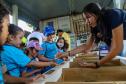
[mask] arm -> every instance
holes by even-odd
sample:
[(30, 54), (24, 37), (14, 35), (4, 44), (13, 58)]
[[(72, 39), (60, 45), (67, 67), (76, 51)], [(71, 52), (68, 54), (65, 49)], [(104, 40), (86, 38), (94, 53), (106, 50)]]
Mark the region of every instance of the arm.
[(68, 57), (69, 55), (72, 56), (78, 53), (82, 53), (85, 52), (91, 48), (94, 41), (94, 37), (93, 39), (92, 35), (90, 35), (86, 43), (86, 45), (84, 44), (80, 46), (79, 46), (76, 48), (70, 51), (63, 53), (60, 57), (59, 55), (59, 59), (61, 57)]
[(92, 33), (87, 40), (86, 44), (84, 44), (71, 51), (70, 54), (74, 53), (74, 54), (86, 52), (91, 48), (94, 41), (94, 38), (92, 37)]
[(35, 70), (31, 71), (33, 72), (22, 72), (22, 77), (29, 77), (33, 75), (35, 73), (40, 71), (42, 69), (37, 69)]
[(31, 62), (26, 66), (30, 67), (34, 66), (35, 67), (41, 68), (47, 66), (54, 66), (58, 65), (54, 62), (44, 62), (35, 61)]
[(38, 58), (39, 60), (47, 62), (50, 62), (50, 60), (43, 55), (39, 55)]
[(22, 78), (24, 77), (19, 78), (11, 76), (7, 74), (4, 74), (4, 77), (5, 83), (9, 83), (13, 84), (14, 83), (19, 83), (17, 84), (22, 83), (20, 84), (24, 83), (24, 84), (29, 82), (33, 82), (35, 80), (28, 78)]
[(120, 54), (121, 49), (122, 51), (123, 43), (123, 25), (122, 24), (112, 30), (112, 45), (111, 43), (112, 46), (110, 51), (108, 55), (101, 60), (100, 61), (99, 63), (102, 64), (104, 64), (110, 61), (110, 59), (111, 61), (113, 57), (114, 58), (119, 52)]

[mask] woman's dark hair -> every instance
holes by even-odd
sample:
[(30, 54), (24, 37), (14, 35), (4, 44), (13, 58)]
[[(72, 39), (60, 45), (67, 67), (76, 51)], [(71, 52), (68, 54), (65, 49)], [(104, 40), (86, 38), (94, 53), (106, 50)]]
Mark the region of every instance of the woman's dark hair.
[(91, 13), (96, 15), (97, 17), (97, 27), (101, 34), (102, 34), (102, 38), (101, 36), (100, 40), (103, 40), (107, 42), (109, 46), (110, 42), (108, 42), (109, 39), (107, 37), (108, 31), (107, 33), (106, 26), (104, 23), (103, 17), (104, 17), (106, 11), (108, 11), (104, 8), (101, 8), (99, 4), (97, 3), (90, 3), (84, 7), (83, 12), (86, 13)]
[[(3, 17), (9, 14), (9, 12), (0, 2), (0, 35), (2, 31), (2, 21)], [(4, 50), (3, 49), (1, 45), (0, 47), (0, 51)]]
[(10, 24), (9, 27), (8, 32), (9, 30), (9, 35), (14, 35), (14, 36), (18, 34), (18, 32), (23, 32), (23, 30), (19, 27), (13, 24)]
[(83, 12), (86, 13), (92, 13), (96, 15), (97, 16), (99, 16), (101, 12), (101, 8), (99, 4), (97, 3), (90, 3), (84, 7)]
[(60, 42), (58, 41), (62, 39), (63, 41), (64, 39), (64, 46), (60, 49), (64, 49), (63, 50), (65, 53), (69, 47), (69, 45), (63, 37), (59, 38), (58, 39), (56, 45), (59, 49), (59, 47), (57, 43)]

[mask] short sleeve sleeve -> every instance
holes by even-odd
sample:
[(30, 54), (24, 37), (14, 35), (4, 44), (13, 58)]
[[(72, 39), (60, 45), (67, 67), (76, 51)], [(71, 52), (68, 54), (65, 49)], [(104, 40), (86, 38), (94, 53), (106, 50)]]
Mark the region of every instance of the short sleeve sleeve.
[(113, 9), (109, 11), (108, 14), (108, 18), (107, 16), (108, 21), (107, 21), (109, 26), (110, 26), (111, 29), (113, 29), (122, 24), (123, 22), (123, 15), (124, 17), (123, 13), (124, 14), (121, 10), (117, 9)]
[(39, 55), (45, 55), (46, 49), (46, 43), (44, 43), (41, 45), (42, 49), (42, 50), (39, 51)]
[(14, 58), (13, 56), (13, 60), (15, 61), (15, 64), (16, 62), (19, 66), (24, 67), (29, 63), (31, 62), (31, 59), (26, 55), (25, 54), (23, 51), (19, 50), (17, 53), (17, 54)]

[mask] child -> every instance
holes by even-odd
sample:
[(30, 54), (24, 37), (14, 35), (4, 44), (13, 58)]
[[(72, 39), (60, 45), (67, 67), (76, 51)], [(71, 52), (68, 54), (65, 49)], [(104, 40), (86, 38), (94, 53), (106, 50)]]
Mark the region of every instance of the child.
[[(35, 40), (32, 40), (27, 43), (27, 48), (26, 46), (27, 50), (26, 48), (26, 54), (30, 57), (31, 61), (34, 61), (32, 62), (37, 61), (38, 61), (37, 57), (38, 55), (38, 51), (42, 49), (39, 44), (39, 41)], [(37, 72), (40, 72), (41, 69), (37, 69), (36, 67), (27, 67), (27, 69), (26, 67), (24, 71), (23, 69), (22, 76), (24, 77), (28, 77), (36, 75)]]
[(62, 36), (60, 39), (59, 37), (56, 44), (58, 48), (58, 51), (62, 53), (67, 51), (68, 47), (68, 44)]
[[(66, 52), (69, 47), (68, 47), (68, 44), (62, 36), (61, 38), (58, 38), (56, 45), (57, 45), (57, 48), (58, 48), (58, 52), (63, 53)], [(56, 58), (61, 58), (64, 59), (66, 61), (68, 60), (68, 57), (67, 56), (64, 57), (64, 56), (62, 56), (61, 55)], [(61, 56), (61, 57), (60, 56)]]
[(19, 49), (21, 42), (21, 40), (24, 34), (22, 29), (15, 25), (11, 24), (9, 26), (9, 34), (6, 44), (3, 46), (4, 50), (1, 54), (1, 58), (4, 63), (5, 65), (6, 63), (8, 74), (15, 77), (21, 77), (21, 69), (25, 68), (26, 67), (34, 67), (32, 66), (40, 68), (44, 66), (54, 65), (58, 65), (56, 63), (52, 62), (39, 62), (33, 61), (35, 62), (31, 61), (31, 59), (27, 56), (25, 55), (23, 51)]
[[(2, 46), (5, 42), (7, 38), (8, 34), (8, 30), (9, 20), (9, 13), (7, 9), (1, 4), (1, 1), (0, 3), (0, 54), (3, 50), (3, 47)], [(1, 55), (0, 57), (0, 84), (4, 84), (3, 75), (2, 76), (3, 72), (2, 74), (3, 71), (2, 70), (3, 66), (1, 58)]]
[(46, 28), (45, 26), (44, 34), (47, 38), (47, 41), (43, 42), (42, 46), (43, 50), (40, 50), (39, 53), (41, 55), (38, 56), (39, 60), (44, 61), (54, 61), (59, 64), (62, 64), (64, 61), (61, 59), (59, 59), (55, 58), (59, 55), (61, 55), (61, 53), (58, 53), (58, 49), (55, 42), (53, 42), (53, 38), (55, 37), (55, 32), (53, 28), (54, 27), (48, 26)]

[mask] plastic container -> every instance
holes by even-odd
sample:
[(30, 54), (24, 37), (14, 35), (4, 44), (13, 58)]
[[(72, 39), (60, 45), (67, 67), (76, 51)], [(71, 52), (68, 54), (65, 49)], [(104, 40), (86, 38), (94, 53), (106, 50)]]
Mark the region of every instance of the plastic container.
[(100, 42), (98, 46), (99, 50), (99, 59), (101, 59), (108, 54), (109, 50), (109, 48), (107, 44), (105, 42), (101, 41)]

